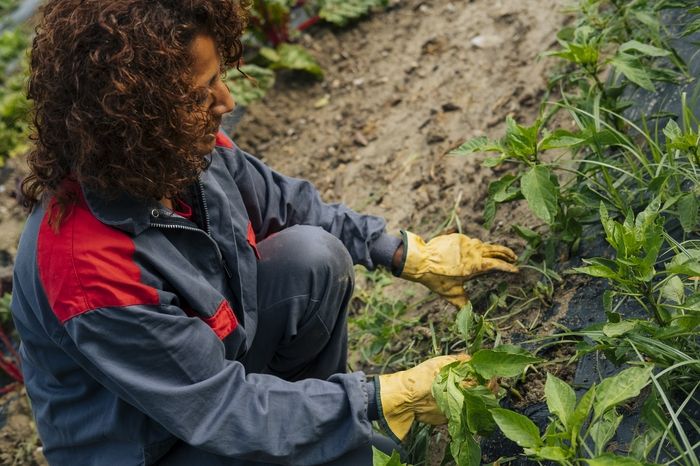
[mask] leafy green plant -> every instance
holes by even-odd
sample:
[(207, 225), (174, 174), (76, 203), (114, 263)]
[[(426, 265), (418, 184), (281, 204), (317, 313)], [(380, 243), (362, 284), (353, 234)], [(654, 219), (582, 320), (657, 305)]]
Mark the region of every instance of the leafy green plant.
[(269, 63), (269, 67), (274, 70), (283, 69), (301, 71), (308, 73), (319, 79), (323, 77), (323, 71), (310, 53), (301, 46), (293, 44), (284, 43), (279, 45), (274, 49), (267, 47), (260, 48), (260, 55)]
[[(686, 16), (700, 13), (696, 4), (683, 0), (632, 1), (582, 0), (577, 3), (575, 24), (559, 33), (559, 48), (544, 55), (558, 57), (565, 63), (550, 83), (559, 100), (542, 104), (541, 116), (531, 127), (506, 119), (506, 136), (497, 140), (478, 138), (466, 142), (456, 153), (495, 152), (498, 156), (485, 159), (484, 165), (491, 168), (506, 163), (516, 168), (490, 184), (484, 215), (485, 225), (490, 228), (499, 204), (523, 200), (542, 224), (532, 229), (516, 225), (512, 229), (528, 243), (521, 259), (526, 267), (555, 268), (560, 257), (558, 243), (567, 243), (574, 251), (585, 226), (595, 235), (601, 228), (614, 256), (587, 258), (575, 272), (608, 280), (609, 287), (599, 311), (608, 321), (576, 332), (565, 331), (547, 339), (578, 343), (574, 361), (589, 355), (600, 355), (617, 365), (642, 363), (592, 387), (577, 404), (573, 388), (550, 376), (544, 393), (553, 418), (543, 436), (525, 416), (495, 407), (491, 411), (494, 422), (533, 459), (569, 465), (645, 464), (671, 458), (666, 464), (698, 465), (696, 440), (700, 430), (688, 407), (696, 402), (700, 381), (700, 284), (700, 244), (694, 237), (700, 229), (700, 171), (698, 119), (681, 95), (681, 112), (662, 126), (661, 119), (632, 121), (622, 113), (630, 104), (623, 99), (625, 88), (640, 87), (652, 92), (660, 81), (678, 81), (688, 78), (686, 66), (670, 45), (672, 38), (658, 15), (665, 8), (685, 8)], [(644, 428), (631, 444), (630, 456), (615, 456), (607, 446), (620, 422), (615, 395), (628, 400), (638, 395), (641, 388), (650, 385), (642, 415)], [(563, 129), (550, 127), (562, 110), (574, 124)], [(630, 309), (644, 310), (651, 319), (625, 318)], [(530, 296), (547, 295), (554, 285), (529, 291)], [(626, 378), (630, 380), (628, 392), (617, 385)], [(694, 20), (683, 31), (698, 30)], [(613, 406), (604, 407), (605, 400), (614, 400)], [(541, 266), (532, 259), (545, 258)]]
[(272, 70), (251, 64), (240, 66), (239, 70), (235, 69), (229, 70), (226, 75), (225, 81), (230, 91), (235, 98), (238, 105), (246, 106), (264, 97), (267, 91), (271, 89), (275, 83), (275, 74)]
[(399, 453), (394, 451), (391, 456), (388, 455), (380, 451), (373, 447), (373, 466), (406, 466), (405, 463), (402, 463)]
[[(396, 352), (396, 348), (391, 348), (395, 343), (396, 336), (401, 330), (415, 325), (415, 319), (405, 319), (406, 312), (411, 308), (411, 304), (404, 299), (388, 297), (384, 289), (392, 283), (391, 275), (384, 271), (379, 270), (371, 272), (365, 272), (368, 282), (367, 288), (359, 286), (355, 289), (354, 304), (359, 306), (356, 312), (352, 313), (349, 318), (350, 346), (361, 354), (365, 362), (375, 365), (383, 365), (388, 363), (387, 359), (392, 349)], [(409, 348), (403, 347), (401, 352), (406, 352)]]
[(540, 158), (544, 151), (555, 149), (573, 148), (586, 141), (579, 136), (564, 129), (550, 132), (542, 127), (542, 120), (538, 120), (531, 126), (520, 125), (511, 117), (506, 118), (506, 135), (500, 140), (492, 141), (484, 137), (476, 138), (466, 142), (452, 153), (456, 155), (466, 155), (478, 152), (495, 152), (500, 155), (485, 159), (484, 166), (496, 167), (505, 163), (514, 163), (523, 169), (513, 174), (508, 174), (490, 184), (484, 212), (484, 226), (490, 228), (495, 218), (498, 204), (525, 199), (532, 212), (548, 226), (551, 235), (544, 239), (531, 229), (516, 226), (516, 232), (530, 243), (536, 243), (544, 249), (549, 263), (553, 262), (556, 256), (556, 246), (561, 240), (572, 244), (581, 234), (581, 224), (579, 220), (585, 211), (578, 201), (577, 195), (571, 191), (563, 191), (555, 172), (560, 167), (555, 163), (547, 163)]
[(0, 370), (16, 383), (0, 388), (0, 394), (7, 392), (16, 388), (17, 385), (21, 385), (24, 381), (20, 367), (20, 358), (16, 351), (9, 335), (5, 331), (5, 329), (11, 321), (10, 307), (11, 295), (7, 292), (0, 300)]
[(21, 28), (7, 30), (0, 34), (0, 167), (4, 164), (6, 159), (26, 150), (29, 125), (29, 117), (30, 105), (25, 94), (25, 79), (27, 66), (26, 59), (23, 55), (28, 44), (26, 32)]
[(389, 0), (321, 0), (319, 15), (321, 19), (339, 26), (344, 26), (353, 21), (367, 14), (372, 8), (383, 7), (387, 6)]
[(538, 461), (553, 461), (563, 465), (643, 465), (639, 460), (607, 453), (607, 446), (614, 436), (622, 420), (622, 416), (617, 412), (616, 407), (640, 395), (641, 390), (651, 382), (652, 366), (630, 367), (614, 376), (605, 379), (598, 385), (594, 385), (584, 393), (577, 403), (575, 391), (569, 385), (549, 373), (545, 386), (545, 394), (547, 405), (551, 415), (550, 422), (542, 436), (536, 425), (527, 417), (509, 410), (498, 408), (490, 409), (493, 419), (505, 436), (523, 448), (526, 455)]
[[(470, 360), (447, 365), (440, 372), (433, 383), (433, 394), (439, 407), (448, 419), (448, 430), (451, 438), (450, 452), (458, 466), (481, 464), (481, 449), (476, 436), (491, 434), (497, 427), (491, 413), (492, 409), (499, 407), (499, 400), (506, 392), (499, 387), (497, 380), (502, 377), (516, 377), (522, 374), (527, 367), (541, 361), (523, 349), (510, 345), (501, 345), (491, 349), (479, 349), (474, 352)], [(466, 305), (457, 317), (457, 324), (462, 334), (473, 339), (469, 347), (474, 348), (478, 346), (483, 328), (483, 321), (475, 319), (470, 305)]]

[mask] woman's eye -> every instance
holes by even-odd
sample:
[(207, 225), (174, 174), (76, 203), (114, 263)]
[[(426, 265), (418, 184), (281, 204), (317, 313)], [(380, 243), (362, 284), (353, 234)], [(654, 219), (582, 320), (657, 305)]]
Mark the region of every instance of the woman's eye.
[(209, 90), (204, 88), (199, 88), (201, 89), (197, 89), (194, 93), (194, 100), (197, 105), (202, 105), (206, 103), (210, 94)]

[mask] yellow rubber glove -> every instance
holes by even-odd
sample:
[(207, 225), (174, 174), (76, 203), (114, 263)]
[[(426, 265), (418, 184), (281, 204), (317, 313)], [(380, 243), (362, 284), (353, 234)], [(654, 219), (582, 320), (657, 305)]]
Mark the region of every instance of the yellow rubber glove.
[(376, 385), (380, 423), (400, 442), (408, 432), (415, 420), (434, 425), (447, 423), (446, 419), (437, 406), (431, 391), (433, 382), (442, 367), (450, 363), (460, 360), (468, 360), (470, 356), (463, 354), (455, 356), (441, 356), (427, 360), (413, 368), (392, 374), (382, 375), (377, 378)]
[(404, 232), (404, 255), (405, 261), (400, 277), (409, 280), (419, 282), (457, 306), (462, 307), (469, 301), (463, 286), (464, 282), (475, 276), (491, 271), (518, 272), (518, 268), (511, 264), (517, 260), (516, 254), (508, 247), (486, 243), (457, 233), (436, 237), (427, 243), (420, 237), (410, 232)]

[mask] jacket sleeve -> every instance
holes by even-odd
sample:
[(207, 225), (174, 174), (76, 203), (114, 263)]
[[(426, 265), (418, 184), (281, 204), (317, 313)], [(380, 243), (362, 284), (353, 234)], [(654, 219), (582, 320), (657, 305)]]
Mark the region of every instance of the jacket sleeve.
[(291, 383), (270, 375), (246, 374), (240, 362), (225, 359), (223, 344), (201, 319), (187, 317), (178, 307), (169, 305), (136, 305), (126, 307), (95, 309), (68, 320), (64, 326), (71, 341), (63, 345), (89, 373), (118, 396), (156, 421), (177, 437), (191, 445), (222, 456), (286, 464), (302, 465), (325, 463), (352, 449), (368, 443), (371, 436), (371, 424), (367, 417), (367, 389), (363, 373), (334, 375), (326, 381), (312, 379)]
[(316, 188), (308, 181), (285, 176), (273, 170), (258, 159), (235, 146), (231, 149), (223, 149), (224, 157), (229, 157), (234, 177), (243, 197), (258, 240), (263, 239), (273, 233), (290, 226), (300, 224), (319, 226), (341, 240), (348, 250), (355, 264), (361, 264), (370, 269), (380, 265), (390, 268), (393, 255), (402, 241), (385, 233), (386, 221), (379, 217), (360, 214), (340, 203), (326, 203), (322, 201)]

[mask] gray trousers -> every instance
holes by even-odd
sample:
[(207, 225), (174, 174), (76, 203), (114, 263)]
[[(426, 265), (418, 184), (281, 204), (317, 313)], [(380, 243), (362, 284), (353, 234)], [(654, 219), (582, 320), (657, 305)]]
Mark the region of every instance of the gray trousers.
[[(248, 372), (272, 374), (289, 381), (311, 378), (326, 379), (332, 374), (347, 372), (347, 308), (353, 292), (354, 277), (352, 260), (342, 242), (320, 228), (308, 226), (295, 226), (273, 235), (257, 244), (261, 259), (258, 265), (258, 327), (255, 339), (242, 361)], [(158, 464), (164, 466), (198, 466), (202, 465), (231, 466), (261, 466), (267, 464), (221, 457), (179, 442)], [(387, 438), (375, 434), (371, 444), (343, 455), (326, 466), (372, 466), (372, 445), (389, 454), (399, 447)]]

